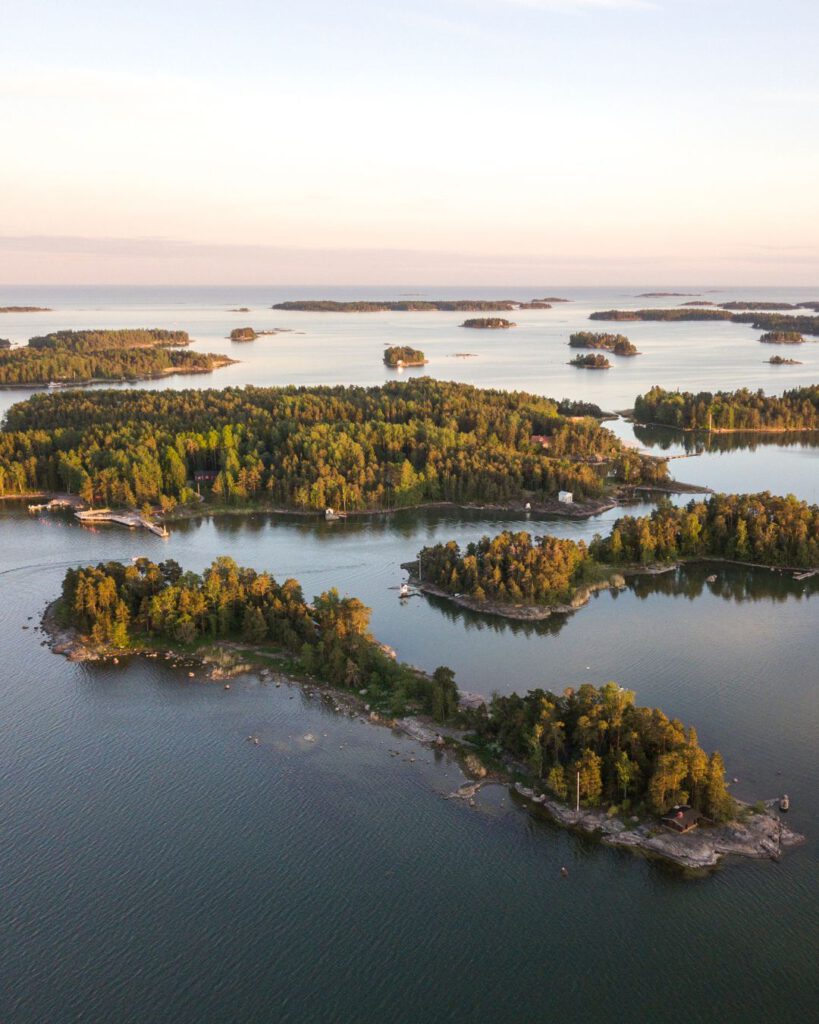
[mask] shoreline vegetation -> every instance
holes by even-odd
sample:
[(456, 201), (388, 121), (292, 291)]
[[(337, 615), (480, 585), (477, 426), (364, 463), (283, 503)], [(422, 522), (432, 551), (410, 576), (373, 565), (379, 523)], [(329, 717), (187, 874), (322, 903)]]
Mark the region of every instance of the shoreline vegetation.
[(50, 312), (54, 311), (50, 307), (27, 306), (6, 306), (4, 307), (0, 307), (0, 313), (22, 313), (45, 312)]
[(462, 549), (454, 540), (423, 548), (412, 562), (402, 564), (418, 589), (449, 599), (472, 610), (522, 620), (543, 620), (554, 614), (568, 614), (586, 605), (593, 594), (604, 589), (623, 589), (626, 576), (670, 572), (685, 562), (725, 561), (754, 567), (802, 572), (819, 571), (819, 507), (790, 497), (784, 499), (765, 492), (754, 495), (716, 495), (678, 507), (664, 501), (649, 516), (617, 518), (607, 537), (596, 535), (589, 545), (582, 541), (504, 531), (491, 538), (486, 536)]
[(819, 384), (786, 390), (781, 396), (766, 396), (762, 390), (754, 392), (744, 388), (731, 392), (672, 392), (656, 387), (636, 398), (632, 415), (635, 422), (647, 425), (667, 426), (683, 431), (708, 431), (714, 433), (753, 432), (805, 432), (819, 429)]
[(517, 324), (506, 319), (502, 318), (472, 318), (464, 321), (460, 326), (464, 328), (479, 329), (488, 329), (493, 330), (514, 328)]
[(179, 373), (200, 373), (209, 372), (235, 362), (225, 356), (183, 350), (191, 343), (187, 332), (156, 329), (60, 331), (43, 336), (30, 338), (27, 346), (0, 351), (0, 388), (59, 385), (82, 385), (153, 379)]
[(455, 300), (344, 301), (322, 300), (303, 300), (283, 302), (273, 305), (272, 309), (284, 311), (330, 313), (424, 312), (497, 312), (534, 309), (549, 309), (553, 303), (565, 303), (573, 300), (556, 297), (538, 298), (528, 302), (508, 299), (494, 300), (477, 300), (473, 299)]
[[(750, 325), (753, 329), (765, 331), (788, 331), (815, 336), (819, 336), (819, 316), (803, 315), (788, 315), (772, 312), (734, 312), (723, 307), (701, 308), (688, 308), (621, 310), (615, 309), (594, 312), (589, 315), (590, 320), (615, 322), (642, 321), (674, 322), (683, 321), (723, 321)], [(799, 307), (819, 311), (819, 304), (807, 303)]]
[(385, 349), (383, 357), (383, 362), (390, 368), (395, 368), (414, 367), (426, 365), (428, 362), (423, 351), (414, 349), (409, 346), (393, 346)]
[[(662, 858), (685, 869), (708, 870), (727, 854), (777, 859), (785, 849), (804, 840), (759, 803), (753, 809), (735, 802), (726, 789), (724, 764), (718, 752), (709, 755), (699, 746), (696, 731), (654, 709), (637, 707), (634, 693), (611, 682), (597, 688), (588, 684), (556, 694), (536, 688), (525, 695), (464, 700), (450, 669), (442, 665), (429, 675), (400, 662), (368, 633), (370, 611), (359, 601), (328, 590), (307, 604), (296, 579), (279, 584), (270, 575), (239, 567), (231, 558), (219, 558), (201, 576), (185, 571), (173, 560), (155, 564), (142, 557), (130, 565), (113, 562), (66, 571), (60, 599), (48, 606), (42, 622), (54, 652), (75, 660), (117, 660), (124, 655), (192, 659), (211, 670), (211, 678), (223, 680), (251, 670), (311, 689), (329, 685), (335, 701), (366, 721), (397, 728), (418, 741), (451, 753), (474, 780), (451, 795), (470, 800), (482, 784), (508, 785), (531, 806), (540, 807), (563, 826), (598, 833), (604, 842)], [(659, 819), (672, 805), (691, 805), (701, 826), (691, 835), (664, 830)], [(567, 801), (577, 790), (581, 809), (572, 810)]]
[(167, 512), (177, 506), (260, 504), (303, 512), (324, 512), (328, 507), (352, 513), (444, 502), (498, 506), (527, 501), (537, 505), (553, 501), (560, 490), (571, 490), (579, 501), (607, 501), (618, 488), (668, 484), (667, 462), (631, 450), (598, 421), (602, 410), (587, 403), (559, 402), (521, 392), (503, 392), (420, 378), (373, 387), (243, 388), (172, 390), (101, 391), (92, 395), (70, 390), (37, 395), (10, 408), (0, 434), (0, 496), (65, 492), (80, 496), (89, 506), (122, 507), (157, 505)]
[(605, 370), (610, 369), (612, 364), (605, 356), (599, 353), (590, 353), (586, 354), (579, 354), (569, 361), (567, 365), (571, 365), (581, 369), (600, 370)]
[(625, 335), (585, 331), (572, 333), (568, 345), (573, 348), (583, 348), (597, 350), (603, 350), (618, 356), (632, 357), (641, 354)]

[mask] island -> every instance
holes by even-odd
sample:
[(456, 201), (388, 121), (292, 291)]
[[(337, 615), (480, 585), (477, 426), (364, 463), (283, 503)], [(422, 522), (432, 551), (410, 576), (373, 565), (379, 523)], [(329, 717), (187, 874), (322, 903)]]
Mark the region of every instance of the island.
[(570, 360), (568, 364), (582, 369), (603, 370), (611, 368), (611, 364), (605, 355), (589, 353), (590, 354), (577, 355), (574, 359)]
[(512, 300), (447, 300), (425, 301), (420, 300), (406, 301), (354, 301), (342, 302), (327, 300), (301, 300), (277, 303), (270, 308), (284, 311), (346, 313), (446, 311), (468, 312), (512, 311), (520, 304)]
[(723, 321), (748, 324), (756, 330), (771, 331), (793, 331), (811, 335), (819, 335), (819, 316), (802, 315), (796, 316), (770, 312), (736, 312), (723, 308), (689, 308), (682, 308), (596, 311), (590, 314), (589, 319), (603, 321), (656, 321), (660, 322), (691, 321)]
[(251, 327), (243, 327), (231, 330), (230, 335), (230, 340), (236, 342), (246, 342), (256, 340), (258, 336), (257, 332)]
[(517, 326), (515, 323), (503, 318), (475, 318), (465, 320), (460, 326), (465, 328), (480, 329), (508, 329)]
[(250, 312), (250, 309), (247, 307), (238, 307), (227, 310), (230, 312), (238, 312), (245, 313)]
[(819, 384), (785, 391), (782, 396), (766, 396), (762, 390), (754, 391), (745, 388), (732, 392), (672, 392), (656, 387), (635, 399), (634, 418), (638, 423), (668, 426), (687, 431), (706, 430), (718, 433), (728, 433), (738, 431), (809, 431), (819, 429)]
[(505, 531), (491, 538), (486, 536), (462, 549), (454, 540), (421, 549), (414, 561), (403, 565), (419, 590), (447, 598), (473, 610), (524, 620), (543, 620), (555, 614), (568, 614), (587, 604), (592, 594), (601, 589), (619, 589), (625, 585), (624, 577), (674, 568), (684, 561), (708, 562), (726, 560), (761, 567), (807, 572), (819, 568), (819, 507), (792, 497), (778, 497), (767, 492), (749, 495), (715, 495), (678, 507), (665, 500), (649, 516), (618, 518), (607, 537), (596, 536), (591, 543)]
[(537, 309), (548, 309), (552, 308), (551, 304), (545, 301), (534, 300), (532, 301), (519, 303), (517, 308), (520, 310)]
[(727, 310), (738, 311), (762, 311), (785, 310), (796, 310), (804, 307), (800, 305), (777, 301), (732, 301), (720, 304), (720, 308)]
[(614, 355), (631, 357), (640, 354), (636, 348), (625, 335), (584, 331), (572, 333), (569, 340), (569, 346), (575, 348), (601, 349), (613, 353)]
[(393, 346), (387, 348), (384, 353), (383, 360), (386, 365), (391, 368), (401, 368), (419, 366), (425, 365), (428, 361), (425, 357), (423, 351), (412, 348), (408, 346)]
[[(250, 512), (262, 508), (304, 515), (324, 514), (326, 507), (362, 514), (439, 503), (520, 508), (523, 502), (561, 514), (588, 515), (611, 506), (613, 490), (623, 485), (668, 485), (667, 462), (629, 449), (600, 423), (601, 409), (588, 403), (559, 402), (527, 393), (490, 390), (420, 377), (367, 388), (353, 386), (163, 390), (102, 390), (90, 401), (82, 391), (66, 390), (37, 395), (10, 408), (0, 430), (0, 496), (64, 492), (82, 496), (89, 506), (182, 506), (178, 514), (199, 514), (214, 507)], [(559, 490), (572, 490), (578, 500), (573, 507), (557, 501)]]
[(640, 298), (651, 298), (674, 297), (685, 297), (698, 294), (699, 293), (691, 293), (668, 291), (658, 291), (654, 292), (650, 292), (640, 293), (635, 297)]
[(26, 306), (6, 306), (4, 307), (0, 307), (0, 313), (24, 313), (45, 312), (49, 312), (53, 311), (49, 307)]
[(553, 296), (549, 296), (539, 299), (534, 299), (530, 301), (534, 302), (555, 303), (567, 303), (572, 301), (572, 300), (565, 298)]
[(102, 661), (128, 655), (155, 656), (181, 654), (220, 681), (245, 672), (310, 690), (325, 685), (357, 718), (401, 731), (457, 759), (474, 781), (451, 795), (468, 799), (487, 782), (507, 786), (535, 812), (546, 811), (560, 824), (597, 833), (608, 844), (652, 854), (685, 868), (710, 869), (726, 854), (775, 859), (787, 848), (803, 841), (761, 803), (752, 807), (736, 802), (728, 792), (722, 756), (701, 749), (696, 731), (658, 710), (636, 705), (636, 694), (613, 683), (566, 688), (559, 694), (541, 689), (464, 704), (452, 671), (442, 664), (431, 675), (401, 663), (369, 633), (370, 609), (357, 599), (328, 590), (307, 603), (297, 579), (282, 582), (222, 556), (199, 576), (168, 560), (157, 564), (143, 557), (128, 565), (112, 562), (66, 571), (60, 597), (48, 607), (42, 621), (54, 652), (75, 660)]
[(791, 359), (779, 355), (775, 355), (770, 357), (770, 359), (766, 361), (772, 365), (803, 365), (799, 360)]
[(0, 353), (0, 387), (42, 386), (64, 384), (91, 384), (125, 380), (132, 381), (167, 376), (172, 374), (210, 372), (234, 361), (215, 354), (179, 351), (191, 342), (186, 332), (157, 329), (126, 329), (119, 330), (58, 331), (44, 336), (31, 338), (26, 346)]
[(758, 340), (762, 343), (785, 345), (796, 345), (805, 343), (805, 338), (801, 333), (794, 331), (772, 331), (763, 333)]

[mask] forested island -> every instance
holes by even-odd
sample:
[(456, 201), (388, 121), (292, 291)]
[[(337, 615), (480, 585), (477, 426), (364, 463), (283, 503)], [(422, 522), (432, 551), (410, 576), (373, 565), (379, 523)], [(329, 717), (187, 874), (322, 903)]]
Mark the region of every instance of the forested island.
[(651, 298), (674, 297), (687, 297), (698, 293), (689, 293), (665, 291), (657, 291), (655, 292), (650, 292), (640, 293), (635, 297), (640, 298)]
[(739, 389), (733, 392), (672, 392), (656, 387), (635, 399), (634, 418), (638, 423), (666, 425), (683, 430), (707, 430), (719, 432), (746, 431), (805, 431), (819, 429), (819, 384), (785, 391), (782, 396), (766, 396), (762, 390)]
[(136, 380), (169, 375), (175, 373), (208, 372), (232, 362), (224, 356), (178, 350), (191, 343), (187, 332), (156, 329), (60, 331), (43, 336), (31, 338), (26, 346), (0, 352), (0, 386), (44, 385), (50, 383), (87, 383), (120, 380)]
[(503, 318), (475, 318), (465, 320), (460, 327), (478, 329), (507, 329), (517, 326), (515, 323)]
[(759, 340), (761, 343), (776, 344), (784, 344), (789, 345), (806, 343), (803, 335), (796, 331), (771, 331), (761, 335)]
[(383, 360), (386, 365), (391, 368), (399, 368), (417, 366), (423, 366), (428, 362), (423, 351), (412, 348), (408, 346), (393, 346), (387, 348), (384, 353)]
[(602, 349), (619, 356), (634, 356), (640, 354), (636, 348), (625, 335), (597, 332), (582, 331), (570, 334), (569, 346), (575, 348)]
[(256, 340), (258, 336), (257, 332), (251, 327), (243, 327), (241, 328), (236, 328), (231, 330), (230, 335), (230, 340), (236, 342), (247, 342)]
[(66, 391), (37, 395), (10, 408), (0, 435), (0, 495), (66, 491), (81, 495), (88, 503), (112, 506), (198, 504), (203, 500), (241, 508), (251, 503), (295, 511), (323, 511), (327, 506), (352, 511), (383, 510), (441, 501), (455, 503), (541, 501), (565, 511), (554, 499), (561, 488), (573, 491), (576, 498), (599, 501), (617, 484), (662, 483), (668, 479), (666, 463), (630, 450), (594, 418), (575, 418), (601, 411), (592, 405), (554, 401), (521, 392), (494, 391), (422, 378), (375, 387), (243, 388), (200, 390)]
[(553, 308), (549, 302), (537, 300), (534, 300), (529, 302), (518, 303), (517, 308), (521, 310), (538, 309), (548, 309)]
[[(757, 330), (770, 331), (793, 331), (811, 335), (819, 335), (819, 316), (801, 315), (796, 316), (769, 312), (736, 312), (723, 308), (671, 308), (667, 309), (611, 310), (593, 312), (588, 319), (603, 321), (724, 321), (748, 324)], [(804, 304), (801, 308), (813, 308), (813, 304)]]
[(508, 311), (514, 310), (520, 304), (512, 300), (446, 300), (424, 301), (419, 300), (403, 301), (356, 301), (342, 302), (327, 300), (301, 300), (284, 302), (273, 305), (272, 309), (288, 311), (346, 313), (452, 311), (459, 312), (475, 312)]
[(52, 310), (47, 307), (25, 306), (6, 306), (4, 307), (0, 307), (0, 313), (22, 313), (45, 312), (51, 312)]
[(464, 606), (516, 618), (536, 618), (571, 611), (585, 604), (595, 590), (624, 585), (619, 574), (676, 564), (684, 560), (724, 559), (761, 566), (806, 569), (819, 567), (819, 507), (794, 498), (774, 496), (765, 492), (753, 495), (716, 495), (679, 507), (663, 501), (649, 516), (618, 518), (607, 537), (596, 536), (591, 543), (505, 531), (492, 538), (485, 537), (463, 549), (454, 541), (423, 548), (414, 563), (405, 563), (418, 587), (454, 599)]
[(800, 361), (787, 358), (779, 355), (775, 355), (770, 357), (770, 359), (766, 361), (772, 365), (802, 365)]
[[(762, 806), (752, 809), (737, 804), (727, 791), (724, 762), (718, 752), (708, 755), (699, 745), (696, 731), (656, 709), (636, 706), (634, 693), (613, 683), (567, 688), (560, 694), (536, 688), (525, 695), (495, 696), (488, 706), (461, 707), (453, 671), (441, 665), (430, 675), (399, 662), (369, 634), (370, 608), (331, 589), (307, 603), (298, 580), (277, 581), (269, 574), (240, 566), (222, 556), (201, 575), (185, 571), (173, 560), (156, 564), (143, 557), (128, 565), (112, 562), (66, 571), (60, 599), (48, 609), (43, 621), (55, 651), (75, 659), (96, 660), (125, 653), (176, 653), (200, 658), (203, 664), (226, 657), (239, 660), (239, 672), (274, 664), (294, 683), (310, 687), (323, 683), (348, 694), (349, 705), (373, 721), (400, 728), (454, 754), (474, 777), (513, 785), (523, 797), (541, 805), (562, 824), (600, 832), (609, 844), (649, 851), (686, 867), (711, 868), (726, 851), (758, 858), (774, 855), (803, 838), (778, 825)], [(695, 836), (657, 834), (658, 815), (665, 821), (683, 804), (691, 821), (709, 825)], [(633, 823), (627, 827), (616, 815), (627, 814)], [(566, 805), (569, 800), (581, 803), (577, 812)], [(718, 826), (731, 821), (730, 831)]]
[(588, 354), (580, 354), (570, 360), (568, 364), (582, 369), (603, 370), (611, 368), (611, 364), (607, 358), (601, 354), (596, 354), (590, 353)]

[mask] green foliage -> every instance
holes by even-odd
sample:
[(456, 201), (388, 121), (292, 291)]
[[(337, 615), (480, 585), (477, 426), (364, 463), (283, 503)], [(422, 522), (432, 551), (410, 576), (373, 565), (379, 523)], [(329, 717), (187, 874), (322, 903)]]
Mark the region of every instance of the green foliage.
[[(796, 331), (804, 334), (819, 335), (819, 316), (803, 315), (786, 315), (770, 312), (733, 312), (727, 308), (682, 308), (598, 311), (590, 314), (590, 320), (613, 321), (727, 321), (738, 323), (750, 324), (754, 329), (774, 331)], [(814, 308), (814, 304), (805, 303), (796, 308)]]
[(779, 344), (803, 344), (805, 340), (804, 336), (797, 331), (771, 331), (760, 335), (760, 343)]
[(601, 354), (590, 354), (579, 355), (572, 359), (569, 364), (579, 368), (598, 369), (608, 369), (612, 366), (607, 358)]
[(782, 396), (766, 396), (762, 390), (754, 391), (744, 388), (736, 391), (711, 393), (672, 392), (656, 387), (635, 399), (634, 416), (638, 422), (673, 426), (685, 430), (709, 429), (722, 431), (743, 430), (811, 430), (819, 428), (819, 384), (786, 391)]
[[(606, 472), (637, 483), (665, 477), (665, 465), (630, 451), (609, 431), (592, 419), (566, 420), (553, 401), (525, 393), (492, 391), (422, 378), (375, 388), (337, 387), (158, 391), (68, 391), (38, 395), (11, 408), (0, 436), (0, 494), (67, 490), (110, 506), (182, 502), (190, 498), (197, 470), (218, 474), (212, 484), (213, 498), (230, 505), (259, 500), (280, 507), (321, 510), (330, 507), (353, 510), (401, 507), (424, 501), (503, 501), (570, 490), (580, 497), (597, 497), (606, 490)], [(552, 442), (548, 452), (532, 448), (531, 434), (547, 434)]]
[(603, 349), (619, 356), (633, 356), (639, 354), (637, 348), (631, 343), (627, 337), (621, 334), (615, 334), (583, 331), (570, 334), (569, 347), (580, 348)]
[(574, 799), (579, 772), (581, 801), (590, 807), (602, 803), (628, 807), (645, 800), (659, 814), (683, 797), (704, 814), (719, 821), (733, 816), (735, 809), (724, 783), (724, 766), (718, 753), (709, 758), (699, 745), (696, 732), (667, 717), (661, 710), (635, 706), (635, 694), (610, 682), (599, 688), (586, 683), (577, 690), (569, 688), (560, 696), (545, 690), (494, 698), (488, 713), (477, 709), (464, 712), (468, 725), (473, 729), (476, 742), (485, 747), (495, 746), (530, 766), (535, 777), (545, 777), (545, 784), (560, 800)]
[(79, 382), (128, 379), (133, 380), (165, 375), (174, 372), (208, 372), (226, 361), (212, 354), (173, 350), (188, 345), (190, 340), (186, 332), (155, 329), (127, 329), (129, 330), (62, 331), (30, 339), (27, 347), (0, 351), (0, 385), (44, 384), (50, 382)]
[(383, 360), (386, 365), (393, 368), (402, 365), (423, 365), (426, 361), (424, 352), (407, 346), (392, 346), (385, 349)]
[(466, 328), (487, 329), (508, 329), (517, 325), (504, 318), (473, 318), (465, 320), (461, 326)]

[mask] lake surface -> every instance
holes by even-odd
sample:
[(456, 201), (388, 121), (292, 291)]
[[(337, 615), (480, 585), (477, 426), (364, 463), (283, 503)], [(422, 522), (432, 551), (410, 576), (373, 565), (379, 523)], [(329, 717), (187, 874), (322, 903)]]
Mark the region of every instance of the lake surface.
[[(532, 626), (478, 616), (426, 597), (399, 603), (400, 565), (427, 543), (453, 538), (463, 543), (505, 527), (584, 538), (606, 531), (620, 510), (586, 521), (516, 519), (478, 511), (410, 513), (333, 523), (269, 516), (208, 518), (175, 525), (168, 540), (112, 527), (88, 529), (61, 515), (34, 518), (9, 504), (0, 506), (0, 639), (5, 663), (0, 677), (2, 845), (0, 849), (0, 1021), (7, 1022), (312, 1022), (525, 1021), (608, 1022), (636, 1014), (651, 1022), (805, 1022), (819, 1005), (817, 858), (819, 851), (819, 582), (723, 568), (711, 584), (702, 568), (599, 595), (575, 615)], [(669, 869), (535, 821), (493, 788), (475, 810), (442, 798), (462, 780), (456, 767), (380, 728), (346, 718), (300, 692), (242, 677), (229, 690), (188, 676), (188, 667), (132, 658), (103, 666), (75, 665), (51, 654), (35, 629), (67, 566), (137, 555), (172, 558), (198, 571), (219, 554), (302, 581), (307, 596), (334, 585), (373, 607), (372, 631), (413, 665), (451, 664), (462, 688), (487, 693), (615, 680), (698, 729), (704, 747), (721, 749), (740, 798), (792, 796), (791, 823), (810, 839), (778, 863), (734, 862), (706, 880), (686, 881)], [(373, 384), (387, 376), (378, 363), (382, 340), (418, 341), (396, 313), (379, 329), (376, 319), (315, 318), (306, 335), (264, 338), (240, 348), (241, 366), (203, 379), (203, 385), (328, 380)], [(61, 305), (60, 318), (12, 338), (66, 326), (182, 326), (204, 340), (192, 323), (213, 323), (209, 349), (234, 321), (223, 310), (300, 295), (225, 288), (205, 304), (201, 292), (41, 294), (16, 289), (0, 301)], [(474, 380), (624, 406), (644, 385), (599, 384), (559, 369), (568, 327), (539, 326), (528, 344), (514, 331), (470, 339), (425, 319), (420, 329), (442, 333), (420, 347), (486, 345), (486, 363), (513, 376)], [(713, 453), (670, 463), (680, 478), (726, 489), (790, 490), (815, 501), (816, 447), (791, 444)], [(763, 366), (754, 331), (733, 324), (712, 352), (717, 325), (622, 324), (695, 340), (684, 367), (668, 368), (683, 350), (660, 339), (651, 381), (731, 388), (730, 353), (749, 350), (770, 388), (774, 369)], [(593, 309), (626, 304), (626, 298), (603, 291), (577, 299)], [(554, 352), (554, 367), (535, 377), (541, 344)], [(674, 438), (639, 438), (640, 443), (682, 452)], [(452, 378), (484, 372), (479, 361), (465, 360)], [(281, 337), (291, 346), (289, 371), (279, 359)], [(569, 319), (566, 306), (541, 316)]]

